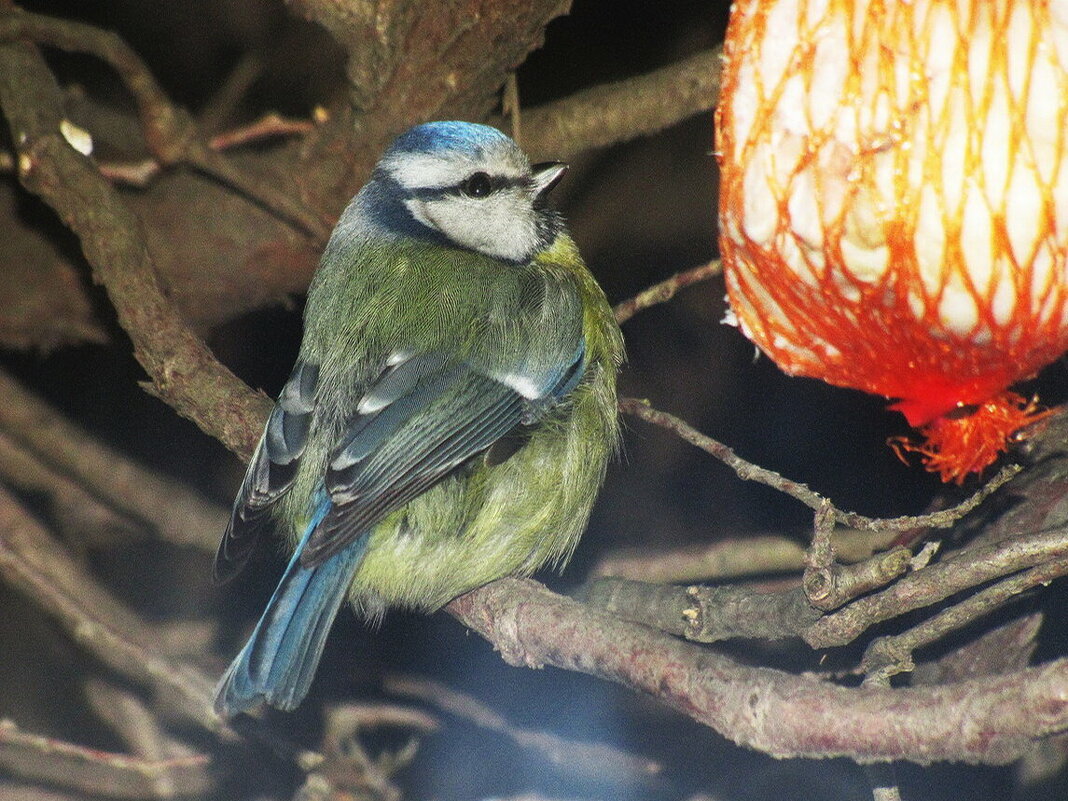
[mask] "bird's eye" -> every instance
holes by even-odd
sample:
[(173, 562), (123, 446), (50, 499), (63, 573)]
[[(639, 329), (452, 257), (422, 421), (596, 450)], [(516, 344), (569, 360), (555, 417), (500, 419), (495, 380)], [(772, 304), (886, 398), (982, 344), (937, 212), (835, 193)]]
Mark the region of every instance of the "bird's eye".
[(491, 193), (493, 188), (490, 176), (484, 172), (476, 172), (463, 181), (460, 186), (461, 192), (469, 197), (478, 198), (482, 198), (487, 196)]

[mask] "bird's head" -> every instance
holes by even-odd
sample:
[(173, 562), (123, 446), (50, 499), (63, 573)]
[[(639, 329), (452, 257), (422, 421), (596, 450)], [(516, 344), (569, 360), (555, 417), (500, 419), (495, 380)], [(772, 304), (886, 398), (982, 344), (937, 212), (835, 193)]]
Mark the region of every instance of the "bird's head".
[(390, 222), (406, 225), (408, 233), (421, 227), (432, 237), (503, 260), (523, 262), (551, 243), (562, 226), (559, 216), (547, 207), (546, 195), (565, 173), (567, 165), (555, 162), (533, 165), (513, 140), (493, 127), (465, 122), (432, 122), (413, 127), (397, 138), (381, 159), (372, 178), (375, 200), (403, 211), (410, 219)]

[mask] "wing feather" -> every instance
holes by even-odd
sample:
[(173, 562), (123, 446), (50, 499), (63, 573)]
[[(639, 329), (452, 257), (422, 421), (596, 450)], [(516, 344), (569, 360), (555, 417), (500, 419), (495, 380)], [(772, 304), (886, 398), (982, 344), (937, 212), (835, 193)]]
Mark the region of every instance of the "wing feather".
[(263, 434), (247, 470), (233, 507), (231, 517), (216, 554), (213, 569), (213, 578), (218, 583), (229, 581), (241, 571), (254, 549), (272, 506), (293, 484), (307, 443), (319, 371), (317, 365), (302, 360), (297, 362), (269, 418)]

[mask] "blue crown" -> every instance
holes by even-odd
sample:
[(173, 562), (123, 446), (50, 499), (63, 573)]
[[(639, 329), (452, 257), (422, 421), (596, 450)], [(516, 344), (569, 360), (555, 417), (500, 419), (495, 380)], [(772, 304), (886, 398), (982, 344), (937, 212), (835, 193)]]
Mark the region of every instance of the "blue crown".
[(389, 148), (389, 153), (420, 153), (429, 154), (447, 151), (461, 151), (476, 152), (482, 149), (512, 142), (507, 136), (495, 128), (481, 124), (459, 121), (439, 121), (417, 125), (399, 136)]

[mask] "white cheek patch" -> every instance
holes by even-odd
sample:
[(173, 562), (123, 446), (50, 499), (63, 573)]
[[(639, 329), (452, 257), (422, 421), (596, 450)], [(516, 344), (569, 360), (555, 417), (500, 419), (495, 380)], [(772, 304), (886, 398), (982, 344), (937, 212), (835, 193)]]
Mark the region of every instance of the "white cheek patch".
[(455, 244), (498, 258), (519, 261), (528, 258), (538, 245), (538, 235), (530, 199), (518, 192), (499, 192), (487, 198), (475, 199), (454, 195), (427, 202), (410, 201), (406, 204), (418, 221), (437, 230)]

